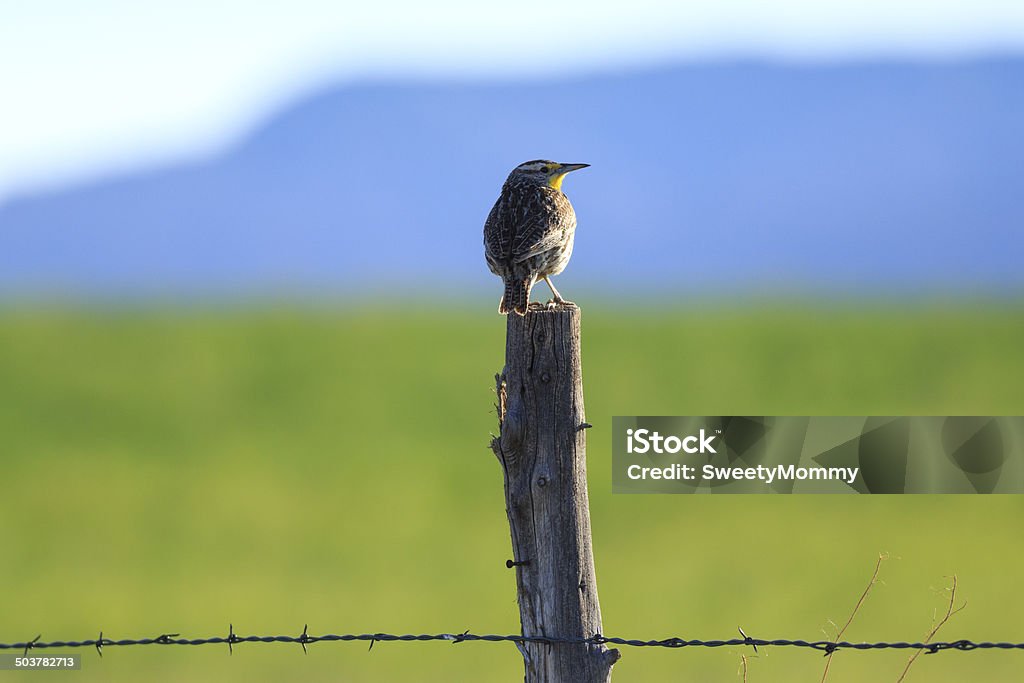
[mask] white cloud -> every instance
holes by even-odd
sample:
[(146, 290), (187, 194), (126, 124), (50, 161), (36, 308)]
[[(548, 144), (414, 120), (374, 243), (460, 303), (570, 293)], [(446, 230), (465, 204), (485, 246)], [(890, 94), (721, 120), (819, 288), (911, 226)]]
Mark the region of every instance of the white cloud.
[(457, 0), (378, 0), (374, 2), (183, 0), (173, 3), (144, 3), (119, 0), (0, 0), (0, 194), (209, 149), (226, 141), (269, 108), (327, 78), (379, 74), (490, 76), (563, 73), (676, 59), (751, 56), (787, 59), (838, 59), (867, 56), (952, 57), (1024, 49), (1024, 3), (1019, 0), (691, 0), (687, 2), (648, 0), (604, 4), (577, 0), (520, 0), (516, 3)]

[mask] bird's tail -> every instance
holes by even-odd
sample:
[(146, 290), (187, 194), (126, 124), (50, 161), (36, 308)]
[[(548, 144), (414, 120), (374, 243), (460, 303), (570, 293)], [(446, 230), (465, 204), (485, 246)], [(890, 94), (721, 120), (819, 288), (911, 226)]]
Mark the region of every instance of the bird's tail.
[(505, 279), (505, 291), (500, 303), (498, 311), (502, 314), (507, 314), (514, 311), (516, 314), (525, 315), (528, 307), (530, 293), (533, 283), (533, 277), (521, 278), (523, 279), (515, 278)]

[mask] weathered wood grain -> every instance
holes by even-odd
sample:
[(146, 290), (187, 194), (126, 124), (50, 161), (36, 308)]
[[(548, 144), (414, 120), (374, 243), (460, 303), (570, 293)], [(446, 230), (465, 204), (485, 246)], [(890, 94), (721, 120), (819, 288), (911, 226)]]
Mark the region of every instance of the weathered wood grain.
[[(507, 324), (506, 365), (497, 382), (500, 435), (491, 444), (504, 470), (506, 506), (511, 532), (523, 635), (582, 639), (600, 633), (602, 627), (592, 548), (586, 470), (586, 435), (580, 349), (580, 310), (572, 304), (549, 308), (532, 308), (526, 316), (509, 315)], [(602, 645), (526, 643), (523, 647), (527, 683), (587, 683), (610, 681), (612, 667), (620, 655)]]

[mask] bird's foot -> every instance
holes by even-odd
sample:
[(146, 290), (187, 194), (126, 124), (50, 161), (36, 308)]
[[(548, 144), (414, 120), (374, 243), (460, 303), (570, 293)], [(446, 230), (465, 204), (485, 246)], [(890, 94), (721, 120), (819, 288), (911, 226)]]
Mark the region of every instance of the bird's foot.
[(574, 302), (569, 301), (559, 297), (557, 297), (550, 300), (545, 304), (546, 308), (551, 309), (556, 308), (560, 306), (575, 306)]

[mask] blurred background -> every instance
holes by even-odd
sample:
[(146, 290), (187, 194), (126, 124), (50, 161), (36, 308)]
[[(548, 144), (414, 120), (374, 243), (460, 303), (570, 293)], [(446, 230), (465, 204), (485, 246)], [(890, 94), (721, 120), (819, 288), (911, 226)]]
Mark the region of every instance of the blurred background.
[[(914, 640), (927, 633), (952, 573), (970, 606), (943, 629), (944, 637), (1024, 641), (1024, 599), (1010, 581), (1024, 569), (1020, 497), (611, 496), (610, 416), (630, 414), (1020, 414), (1024, 409), (1024, 203), (1024, 6), (1015, 1), (637, 1), (621, 6), (587, 3), (329, 2), (0, 2), (0, 515), (7, 523), (0, 582), (13, 587), (0, 614), (0, 641), (183, 634), (302, 632), (515, 632), (519, 625), (499, 467), (485, 446), (496, 427), (492, 376), (503, 364), (504, 320), (495, 313), (501, 287), (482, 261), (482, 224), (510, 168), (534, 157), (593, 164), (564, 183), (580, 217), (574, 259), (557, 286), (584, 309), (584, 360), (595, 549), (606, 634), (633, 638), (758, 636), (814, 639), (833, 636), (860, 594), (880, 551), (893, 556), (847, 638)], [(423, 644), (374, 646), (238, 647), (231, 658), (215, 648), (111, 650), (103, 659), (86, 654), (80, 680), (507, 680), (521, 676), (521, 658), (513, 646)], [(615, 672), (624, 680), (732, 680), (744, 650), (626, 651)], [(952, 654), (919, 660), (908, 681), (1016, 680), (1021, 664), (1013, 653)], [(768, 651), (750, 662), (749, 681), (819, 680), (822, 661), (804, 652)], [(901, 653), (838, 654), (832, 681), (895, 680), (906, 658)]]

